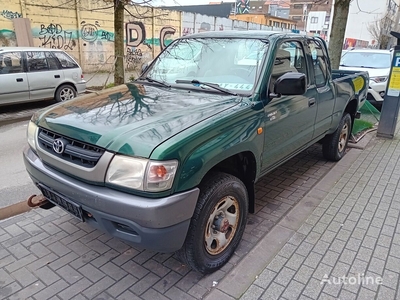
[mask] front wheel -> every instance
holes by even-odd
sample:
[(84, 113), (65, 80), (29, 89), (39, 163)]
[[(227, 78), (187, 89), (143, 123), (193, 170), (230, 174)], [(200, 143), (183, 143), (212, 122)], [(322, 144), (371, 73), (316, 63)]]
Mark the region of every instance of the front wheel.
[(345, 152), (351, 132), (352, 126), (352, 119), (349, 113), (345, 113), (342, 118), (340, 122), (338, 127), (335, 132), (325, 137), (323, 143), (323, 154), (326, 159), (334, 161), (338, 161), (344, 156)]
[(225, 264), (233, 254), (241, 239), (244, 231), (247, 220), (248, 208), (248, 196), (246, 188), (242, 181), (235, 177), (226, 173), (216, 172), (207, 177), (200, 186), (200, 194), (194, 214), (192, 218), (187, 236), (183, 246), (177, 253), (180, 260), (185, 264), (189, 265), (191, 268), (204, 274), (210, 273), (215, 271)]
[(57, 88), (55, 95), (55, 100), (58, 102), (63, 102), (75, 98), (77, 94), (75, 90), (71, 85), (65, 84)]

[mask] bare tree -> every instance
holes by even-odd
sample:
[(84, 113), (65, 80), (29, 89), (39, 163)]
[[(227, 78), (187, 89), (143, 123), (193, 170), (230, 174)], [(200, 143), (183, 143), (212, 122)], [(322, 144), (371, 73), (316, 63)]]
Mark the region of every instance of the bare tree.
[(387, 49), (390, 39), (389, 33), (390, 31), (391, 25), (393, 21), (390, 17), (389, 13), (387, 12), (383, 17), (379, 18), (378, 18), (372, 23), (368, 25), (367, 29), (372, 36), (377, 42), (378, 48), (381, 49)]
[(338, 69), (339, 67), (341, 55), (347, 22), (351, 0), (336, 0), (334, 5), (334, 9), (332, 23), (332, 28), (331, 33), (329, 39), (329, 52), (331, 60), (331, 65), (333, 69)]

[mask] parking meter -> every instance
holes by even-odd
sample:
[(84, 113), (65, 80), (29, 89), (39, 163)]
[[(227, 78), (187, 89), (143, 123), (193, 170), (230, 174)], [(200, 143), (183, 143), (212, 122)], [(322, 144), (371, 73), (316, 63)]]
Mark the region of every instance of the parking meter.
[(399, 110), (400, 102), (400, 33), (391, 31), (391, 35), (397, 38), (397, 44), (394, 48), (394, 52), (392, 58), (391, 68), (385, 95), (381, 111), (381, 114), (377, 132), (377, 136), (387, 138), (393, 138), (395, 133)]

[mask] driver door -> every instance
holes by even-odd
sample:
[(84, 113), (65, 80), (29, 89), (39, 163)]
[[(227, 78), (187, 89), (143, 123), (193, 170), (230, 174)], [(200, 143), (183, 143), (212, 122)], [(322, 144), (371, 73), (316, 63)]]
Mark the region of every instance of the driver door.
[(281, 43), (277, 48), (269, 86), (270, 92), (273, 92), (275, 82), (279, 77), (288, 72), (298, 72), (306, 74), (307, 82), (307, 92), (303, 95), (297, 95), (272, 97), (269, 95), (268, 103), (264, 108), (264, 131), (265, 135), (263, 157), (263, 171), (267, 172), (284, 159), (296, 153), (303, 147), (313, 139), (314, 127), (317, 110), (316, 93), (316, 86), (310, 84), (309, 75), (309, 67), (304, 45), (300, 40), (289, 40)]

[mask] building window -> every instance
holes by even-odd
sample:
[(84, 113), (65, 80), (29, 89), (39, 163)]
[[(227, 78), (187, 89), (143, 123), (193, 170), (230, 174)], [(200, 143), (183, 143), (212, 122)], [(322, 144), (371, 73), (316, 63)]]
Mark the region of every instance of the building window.
[(310, 23), (311, 22), (313, 24), (319, 23), (318, 22), (318, 17), (311, 17)]
[(302, 17), (300, 16), (292, 16), (292, 20), (298, 21), (302, 20)]
[(293, 7), (293, 9), (303, 9), (303, 4), (294, 4)]

